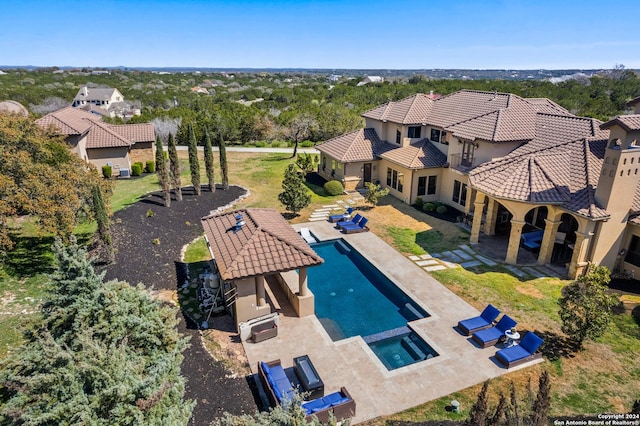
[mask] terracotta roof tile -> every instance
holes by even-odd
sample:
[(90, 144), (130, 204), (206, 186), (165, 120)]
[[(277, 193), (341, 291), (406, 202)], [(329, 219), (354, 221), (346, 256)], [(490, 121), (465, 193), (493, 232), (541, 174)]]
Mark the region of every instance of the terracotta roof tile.
[(103, 148), (128, 147), (132, 145), (132, 141), (126, 138), (112, 129), (113, 126), (103, 123), (94, 123), (89, 133), (88, 133), (86, 146), (88, 149)]
[[(321, 264), (323, 261), (286, 221), (276, 209), (245, 209), (204, 217), (201, 222), (222, 278), (228, 280), (271, 274)], [(239, 229), (235, 229), (237, 214), (242, 214), (245, 224)]]
[(389, 121), (402, 124), (419, 124), (424, 123), (424, 118), (427, 117), (434, 104), (434, 100), (429, 95), (421, 94), (416, 94), (395, 102), (390, 102), (374, 109), (364, 112), (361, 116), (382, 121)]
[(92, 113), (71, 107), (66, 107), (46, 115), (35, 122), (43, 128), (54, 126), (60, 134), (69, 135), (79, 135), (83, 134), (89, 130), (93, 123), (101, 120), (101, 117)]
[(375, 130), (370, 128), (365, 129), (360, 129), (328, 140), (316, 146), (319, 151), (325, 153), (343, 163), (366, 161), (371, 161), (377, 159), (383, 153), (396, 148), (396, 147), (380, 140)]
[(608, 129), (615, 124), (619, 125), (628, 131), (635, 131), (640, 130), (640, 114), (634, 114), (632, 115), (622, 115), (602, 124), (600, 129)]
[(140, 124), (110, 125), (110, 129), (134, 143), (139, 142), (151, 142), (155, 141), (155, 129), (153, 123), (142, 123)]
[(383, 158), (409, 169), (418, 169), (438, 167), (444, 166), (447, 162), (447, 157), (427, 139), (423, 139), (407, 146), (394, 149), (380, 155)]

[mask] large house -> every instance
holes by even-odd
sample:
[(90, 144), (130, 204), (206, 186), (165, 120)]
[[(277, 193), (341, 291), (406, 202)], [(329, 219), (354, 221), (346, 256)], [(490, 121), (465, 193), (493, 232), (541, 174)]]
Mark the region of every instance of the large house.
[(114, 175), (118, 176), (123, 169), (130, 171), (132, 163), (139, 162), (155, 161), (155, 129), (152, 123), (115, 125), (102, 122), (101, 116), (73, 107), (65, 107), (39, 119), (35, 122), (43, 128), (50, 129), (56, 134), (63, 135), (74, 153), (84, 160), (93, 164), (99, 169), (103, 166), (112, 166)]
[(137, 108), (132, 108), (126, 103), (123, 95), (116, 88), (102, 87), (90, 88), (83, 85), (79, 90), (72, 103), (72, 107), (80, 108), (98, 115), (108, 116), (112, 118), (116, 117), (125, 118), (135, 115), (140, 115), (141, 111)]
[(419, 197), (425, 202), (440, 201), (460, 210), (471, 224), (471, 244), (482, 244), (483, 238), (502, 238), (506, 247), (505, 263), (517, 264), (519, 250), (530, 250), (536, 255), (538, 264), (561, 263), (570, 277), (578, 276), (590, 262), (607, 266), (614, 270), (640, 273), (640, 193), (638, 189), (638, 174), (640, 151), (636, 143), (640, 136), (640, 97), (628, 103), (636, 108), (634, 115), (623, 115), (604, 123), (591, 118), (577, 117), (549, 99), (528, 99), (511, 94), (464, 90), (445, 96), (417, 94), (396, 102), (390, 102), (363, 113), (366, 123), (365, 128), (329, 140), (317, 146), (321, 154), (319, 173), (327, 179), (339, 179), (348, 190), (360, 188), (367, 182), (379, 183), (390, 190), (390, 194), (407, 203), (413, 203)]

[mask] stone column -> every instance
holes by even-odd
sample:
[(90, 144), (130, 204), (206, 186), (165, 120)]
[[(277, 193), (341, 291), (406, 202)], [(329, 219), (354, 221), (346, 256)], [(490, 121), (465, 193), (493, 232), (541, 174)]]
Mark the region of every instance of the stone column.
[(496, 200), (489, 198), (488, 200), (487, 211), (485, 216), (485, 220), (484, 231), (485, 235), (495, 235), (495, 229), (497, 220), (498, 204)]
[(555, 244), (555, 239), (558, 228), (562, 221), (553, 221), (545, 218), (545, 228), (543, 238), (540, 249), (537, 262), (540, 266), (546, 264), (550, 262), (553, 251)]
[(474, 205), (474, 213), (471, 232), (470, 241), (471, 244), (477, 244), (479, 241), (479, 235), (482, 222), (482, 216), (484, 208), (484, 204), (485, 194), (477, 191), (476, 198)]
[(300, 268), (299, 271), (299, 296), (303, 297), (308, 295), (308, 288), (307, 269), (305, 268)]
[(584, 259), (586, 251), (590, 238), (590, 233), (576, 232), (576, 240), (574, 246), (573, 253), (569, 267), (568, 273), (570, 278), (575, 278), (582, 269), (587, 264)]
[(255, 278), (256, 291), (257, 307), (261, 307), (266, 305), (265, 291), (264, 282), (264, 276), (260, 275)]
[(521, 220), (517, 220), (512, 218), (511, 223), (511, 229), (508, 246), (507, 254), (505, 260), (506, 263), (516, 265), (519, 249), (522, 231), (525, 221)]

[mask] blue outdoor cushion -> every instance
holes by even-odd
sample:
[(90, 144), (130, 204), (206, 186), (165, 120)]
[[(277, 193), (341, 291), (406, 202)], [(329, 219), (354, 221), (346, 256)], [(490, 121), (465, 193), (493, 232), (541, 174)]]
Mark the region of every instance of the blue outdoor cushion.
[(501, 338), (504, 334), (504, 332), (500, 330), (496, 327), (492, 327), (487, 329), (479, 331), (474, 333), (474, 337), (484, 343), (493, 341)]
[(302, 408), (306, 411), (307, 415), (311, 414), (315, 412), (323, 410), (330, 407), (330, 405), (326, 404), (321, 397), (317, 399), (313, 400), (306, 403), (302, 404)]
[(480, 316), (482, 318), (488, 322), (488, 323), (492, 323), (498, 316), (500, 313), (500, 311), (492, 305), (490, 303), (483, 311)]
[(513, 328), (517, 325), (517, 322), (508, 316), (504, 314), (500, 321), (494, 326), (504, 334), (504, 332)]
[(263, 371), (265, 374), (265, 375), (269, 375), (270, 371), (270, 369), (266, 362), (261, 362), (261, 366)]
[(543, 340), (532, 332), (528, 332), (521, 341), (519, 345), (531, 354), (535, 353), (542, 344)]
[(334, 392), (334, 393), (326, 395), (327, 396), (322, 397), (322, 399), (327, 405), (331, 405), (343, 398), (343, 395), (339, 392)]
[(350, 401), (350, 398), (344, 397), (336, 401), (332, 402), (332, 404), (331, 405), (335, 407), (336, 406), (347, 402)]
[(460, 325), (464, 327), (468, 330), (476, 330), (476, 329), (488, 326), (492, 323), (487, 321), (484, 318), (480, 317), (473, 317), (475, 318), (471, 318), (461, 321), (460, 320)]
[(269, 375), (275, 380), (285, 379), (288, 380), (288, 378), (284, 370), (281, 366), (277, 365), (270, 368), (270, 372)]
[(292, 389), (290, 381), (286, 378), (282, 379), (275, 380), (275, 386), (272, 386), (275, 394), (277, 398), (281, 401), (286, 397), (290, 397)]
[(502, 359), (506, 364), (514, 362), (532, 355), (532, 354), (520, 345), (516, 345), (508, 348), (502, 349), (496, 352), (496, 357)]

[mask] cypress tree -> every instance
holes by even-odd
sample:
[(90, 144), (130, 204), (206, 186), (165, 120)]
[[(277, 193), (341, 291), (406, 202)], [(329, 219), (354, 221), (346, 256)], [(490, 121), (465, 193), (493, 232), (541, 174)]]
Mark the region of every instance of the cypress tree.
[(196, 195), (201, 196), (200, 171), (200, 167), (199, 163), (197, 147), (197, 143), (193, 128), (193, 125), (189, 122), (187, 132), (188, 145), (189, 163), (191, 175), (191, 181), (193, 186), (195, 190)]
[(167, 161), (160, 137), (157, 135), (156, 142), (156, 172), (158, 176), (158, 180), (163, 190), (164, 202), (165, 207), (170, 207), (171, 203), (171, 185)]
[(219, 146), (219, 157), (221, 170), (222, 184), (224, 190), (228, 190), (229, 186), (228, 179), (228, 168), (226, 154), (226, 149), (224, 139), (222, 135), (223, 134), (219, 134), (218, 142)]
[(280, 201), (288, 210), (296, 214), (301, 210), (309, 205), (311, 201), (311, 196), (309, 194), (301, 176), (298, 172), (295, 164), (289, 164), (285, 172), (284, 179), (282, 185), (284, 191), (277, 196)]
[(547, 371), (543, 371), (540, 376), (537, 396), (532, 408), (532, 413), (531, 426), (544, 426), (548, 424), (548, 413), (550, 406), (550, 387), (549, 374)]
[(487, 425), (488, 407), (488, 383), (490, 382), (486, 381), (483, 386), (481, 391), (478, 395), (477, 401), (472, 407), (470, 411), (470, 416), (465, 424), (471, 426), (483, 426)]
[(177, 201), (182, 201), (182, 193), (181, 184), (179, 159), (178, 158), (175, 140), (173, 134), (169, 134), (168, 144), (169, 162), (170, 164), (169, 173), (171, 185), (175, 191)]
[(92, 196), (93, 200), (93, 211), (97, 224), (97, 229), (98, 237), (102, 243), (108, 260), (111, 263), (114, 259), (114, 253), (110, 228), (110, 221), (109, 217), (100, 186), (98, 185), (94, 185)]
[(204, 154), (205, 168), (210, 192), (215, 192), (215, 176), (214, 172), (215, 170), (213, 153), (211, 139), (207, 128), (205, 125), (204, 130)]

